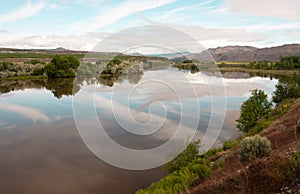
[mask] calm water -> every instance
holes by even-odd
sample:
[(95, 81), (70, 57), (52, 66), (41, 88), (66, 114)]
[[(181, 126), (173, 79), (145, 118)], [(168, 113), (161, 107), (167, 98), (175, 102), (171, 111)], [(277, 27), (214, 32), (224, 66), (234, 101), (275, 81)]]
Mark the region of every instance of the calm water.
[[(199, 118), (196, 135), (203, 136), (211, 118), (218, 119), (219, 115), (226, 114), (222, 130), (215, 145), (225, 140), (239, 135), (234, 122), (238, 116), (238, 110), (242, 102), (248, 98), (251, 90), (256, 88), (264, 90), (268, 94), (272, 93), (278, 80), (274, 79), (258, 77), (251, 77), (247, 74), (237, 72), (225, 73), (221, 84), (219, 77), (213, 74), (198, 73), (194, 74), (169, 68), (155, 71), (145, 71), (143, 75), (133, 79), (127, 79), (114, 83), (113, 87), (84, 81), (73, 89), (73, 79), (66, 79), (47, 81), (43, 80), (35, 81), (26, 80), (20, 81), (0, 81), (1, 92), (0, 97), (0, 183), (1, 193), (131, 193), (156, 181), (165, 174), (158, 168), (141, 171), (133, 171), (120, 169), (107, 164), (96, 157), (85, 145), (80, 137), (75, 125), (72, 106), (72, 100), (78, 96), (93, 95), (95, 100), (95, 109), (102, 126), (110, 137), (120, 145), (135, 149), (149, 149), (162, 144), (172, 136), (171, 128), (179, 124), (182, 114), (191, 120), (182, 121), (182, 125), (189, 128), (193, 119)], [(128, 111), (135, 115), (133, 119), (140, 123), (148, 122), (150, 112), (153, 118), (164, 118), (163, 132), (159, 132), (147, 137), (132, 135), (122, 127), (135, 128), (135, 123), (128, 116)], [(76, 103), (84, 111), (88, 104), (82, 103)], [(226, 110), (219, 108), (223, 102), (226, 102)], [(201, 112), (193, 112), (196, 104)], [(216, 109), (212, 112), (212, 99)], [(226, 88), (226, 96), (221, 91)], [(182, 110), (182, 104), (186, 107)], [(71, 91), (75, 90), (74, 96)], [(143, 132), (151, 129), (146, 128)], [(210, 82), (210, 87), (206, 84)]]

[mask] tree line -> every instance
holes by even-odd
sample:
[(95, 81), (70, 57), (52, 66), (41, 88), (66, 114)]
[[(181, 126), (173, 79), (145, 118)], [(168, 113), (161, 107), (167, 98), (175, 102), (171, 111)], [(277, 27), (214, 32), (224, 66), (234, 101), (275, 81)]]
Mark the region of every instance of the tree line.
[(300, 69), (300, 56), (294, 56), (282, 57), (281, 55), (278, 62), (260, 61), (259, 62), (253, 61), (249, 63), (248, 68), (256, 69), (275, 70), (289, 70)]
[(50, 78), (57, 78), (74, 77), (78, 67), (79, 67), (80, 63), (78, 59), (74, 56), (65, 55), (55, 55), (51, 61), (52, 62), (45, 64), (47, 63), (35, 59), (28, 62), (18, 62), (14, 63), (5, 61), (1, 62), (0, 63), (0, 78), (16, 77), (25, 76), (44, 76)]

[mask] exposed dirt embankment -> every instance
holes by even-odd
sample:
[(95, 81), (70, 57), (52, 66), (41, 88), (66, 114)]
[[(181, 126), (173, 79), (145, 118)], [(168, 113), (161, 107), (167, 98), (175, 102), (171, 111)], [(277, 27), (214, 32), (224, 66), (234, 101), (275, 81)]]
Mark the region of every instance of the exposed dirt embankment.
[(272, 150), (269, 156), (246, 163), (239, 163), (238, 152), (239, 146), (234, 147), (231, 152), (224, 156), (225, 161), (225, 165), (222, 171), (215, 171), (209, 179), (200, 180), (186, 193), (282, 193), (300, 193), (300, 184), (298, 184), (300, 179), (300, 168), (295, 166), (290, 157), (296, 152), (297, 148), (300, 144), (300, 132), (296, 133), (295, 126), (297, 121), (300, 117), (300, 99), (298, 99), (287, 113), (281, 116), (259, 134), (268, 138), (272, 143)]

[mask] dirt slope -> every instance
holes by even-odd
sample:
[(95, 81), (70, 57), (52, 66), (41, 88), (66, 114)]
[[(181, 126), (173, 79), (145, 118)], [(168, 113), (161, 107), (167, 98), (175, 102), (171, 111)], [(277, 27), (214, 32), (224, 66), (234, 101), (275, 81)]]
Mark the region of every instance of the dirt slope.
[(263, 158), (244, 164), (240, 163), (238, 157), (238, 146), (232, 149), (232, 151), (224, 157), (225, 161), (225, 165), (222, 172), (215, 171), (209, 179), (199, 180), (187, 193), (300, 193), (300, 169), (292, 166), (290, 160), (286, 160), (296, 151), (298, 145), (300, 145), (300, 132), (296, 133), (295, 130), (295, 125), (300, 116), (300, 99), (298, 99), (287, 113), (283, 115), (276, 120), (259, 134), (266, 137), (272, 142), (272, 151), (270, 156)]

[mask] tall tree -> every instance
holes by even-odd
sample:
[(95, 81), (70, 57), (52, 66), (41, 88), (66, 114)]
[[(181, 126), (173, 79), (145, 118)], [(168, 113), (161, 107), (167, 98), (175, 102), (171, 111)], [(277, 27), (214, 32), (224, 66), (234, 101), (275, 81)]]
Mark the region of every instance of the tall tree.
[(261, 118), (267, 115), (271, 108), (271, 102), (268, 101), (267, 96), (264, 92), (265, 91), (254, 89), (256, 90), (251, 91), (251, 95), (250, 98), (243, 103), (240, 109), (240, 115), (239, 119), (235, 120), (237, 121), (237, 128), (241, 130), (243, 132), (248, 132), (251, 128), (255, 126), (256, 122)]

